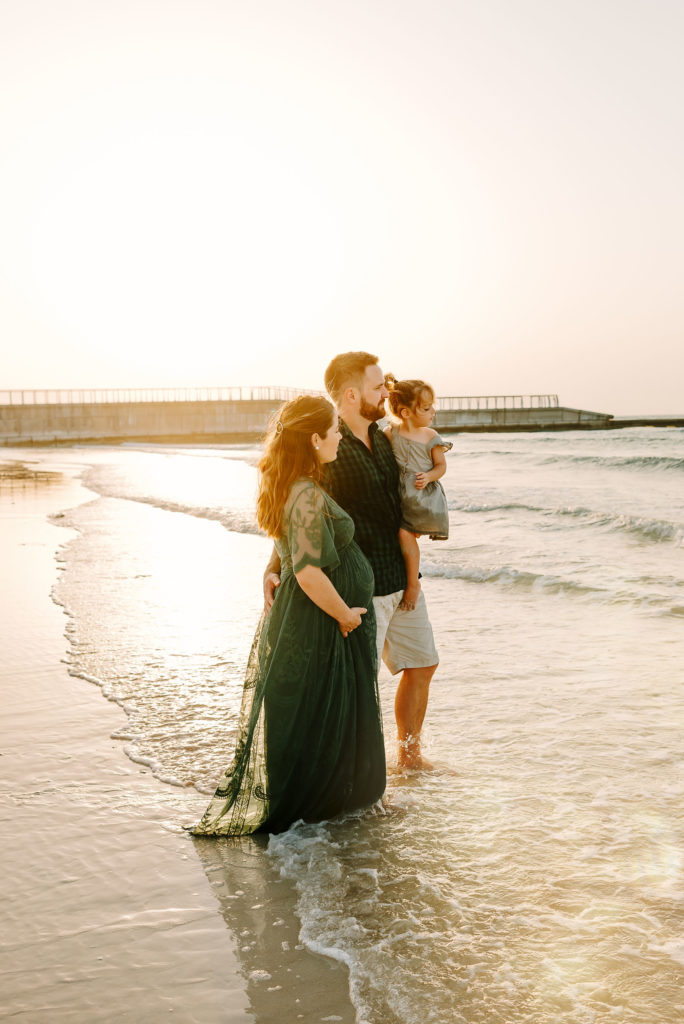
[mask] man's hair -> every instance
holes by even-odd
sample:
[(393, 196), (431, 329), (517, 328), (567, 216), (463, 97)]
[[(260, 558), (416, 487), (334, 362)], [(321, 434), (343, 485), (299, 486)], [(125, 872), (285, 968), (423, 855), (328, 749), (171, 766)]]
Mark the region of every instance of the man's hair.
[(378, 357), (363, 351), (357, 351), (340, 354), (334, 357), (325, 371), (324, 380), (326, 390), (334, 402), (338, 405), (345, 389), (351, 386), (360, 387), (367, 367), (378, 364)]

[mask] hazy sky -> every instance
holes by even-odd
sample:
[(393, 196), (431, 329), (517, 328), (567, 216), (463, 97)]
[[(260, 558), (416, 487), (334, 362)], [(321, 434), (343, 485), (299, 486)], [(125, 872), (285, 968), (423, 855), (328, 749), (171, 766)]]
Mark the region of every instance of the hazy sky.
[(324, 366), (336, 351), (368, 348), (397, 376), (424, 376), (441, 395), (557, 392), (564, 404), (616, 413), (684, 412), (684, 3), (677, 0), (197, 0), (0, 0), (0, 388), (284, 384), (320, 388)]

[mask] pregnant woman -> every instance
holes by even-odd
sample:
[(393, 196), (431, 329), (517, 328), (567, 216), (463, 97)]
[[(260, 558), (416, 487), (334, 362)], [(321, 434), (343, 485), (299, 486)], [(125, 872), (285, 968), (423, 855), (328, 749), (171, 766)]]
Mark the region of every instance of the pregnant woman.
[(258, 523), (274, 541), (281, 565), (281, 578), (272, 607), (261, 618), (248, 663), (235, 754), (199, 824), (189, 830), (196, 835), (239, 835), (257, 831), (282, 832), (297, 820), (318, 821), (375, 803), (385, 789), (385, 755), (377, 682), (372, 568), (353, 538), (353, 521), (320, 486), (321, 467), (335, 459), (340, 438), (335, 408), (324, 398), (303, 396), (283, 405), (268, 437), (259, 467)]

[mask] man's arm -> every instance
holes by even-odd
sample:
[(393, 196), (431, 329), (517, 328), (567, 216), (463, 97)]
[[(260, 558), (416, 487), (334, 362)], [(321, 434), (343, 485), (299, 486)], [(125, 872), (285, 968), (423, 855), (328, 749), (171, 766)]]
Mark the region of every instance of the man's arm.
[(280, 573), (281, 565), (279, 556), (274, 546), (265, 570), (263, 578), (264, 608), (266, 612), (270, 611), (275, 595), (275, 590), (280, 584)]

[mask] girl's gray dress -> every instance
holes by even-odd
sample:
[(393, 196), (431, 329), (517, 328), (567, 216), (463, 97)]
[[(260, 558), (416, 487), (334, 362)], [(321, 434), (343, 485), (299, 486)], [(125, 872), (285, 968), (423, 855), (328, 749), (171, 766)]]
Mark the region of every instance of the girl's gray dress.
[(433, 470), (431, 451), (434, 446), (441, 446), (447, 451), (453, 447), (452, 443), (444, 440), (438, 433), (427, 443), (412, 440), (401, 435), (397, 427), (393, 426), (391, 430), (390, 439), (395, 457), (400, 470), (400, 489), (402, 509), (402, 527), (414, 533), (429, 535), (432, 540), (447, 539), (449, 531), (448, 510), (446, 495), (439, 480), (429, 482), (423, 490), (416, 489), (414, 482), (416, 473)]

